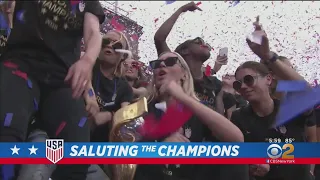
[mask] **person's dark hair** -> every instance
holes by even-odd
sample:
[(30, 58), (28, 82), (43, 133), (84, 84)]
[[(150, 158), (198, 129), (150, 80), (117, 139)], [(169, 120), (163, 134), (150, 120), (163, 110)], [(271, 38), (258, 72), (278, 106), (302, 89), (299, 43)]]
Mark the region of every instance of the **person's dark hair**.
[(179, 53), (183, 58), (184, 55), (183, 50), (187, 49), (192, 42), (194, 40), (189, 39), (191, 40), (187, 40), (179, 45), (177, 47), (175, 50), (175, 52)]
[(134, 88), (138, 88), (142, 86), (145, 81), (146, 78), (145, 77), (142, 72), (142, 70), (143, 69), (139, 68), (138, 73), (138, 79), (136, 79), (133, 85)]
[(269, 74), (269, 70), (266, 65), (263, 64), (258, 62), (252, 61), (248, 61), (242, 64), (237, 68), (235, 72), (235, 76), (236, 76), (237, 72), (242, 69), (251, 69), (255, 71), (261, 75), (261, 76), (265, 76)]

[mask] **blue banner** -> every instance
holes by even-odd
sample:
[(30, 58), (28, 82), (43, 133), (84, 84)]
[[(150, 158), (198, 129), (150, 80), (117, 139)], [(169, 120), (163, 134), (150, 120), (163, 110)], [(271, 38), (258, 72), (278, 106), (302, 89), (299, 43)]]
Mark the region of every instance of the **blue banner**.
[(57, 143), (0, 143), (0, 158), (46, 158), (46, 151), (62, 148), (63, 158), (128, 158), (132, 157), (143, 158), (192, 158), (201, 157), (210, 158), (214, 157), (225, 158), (288, 158), (285, 156), (297, 158), (320, 158), (320, 143), (304, 143), (282, 144), (256, 143), (63, 143), (63, 140), (61, 144)]

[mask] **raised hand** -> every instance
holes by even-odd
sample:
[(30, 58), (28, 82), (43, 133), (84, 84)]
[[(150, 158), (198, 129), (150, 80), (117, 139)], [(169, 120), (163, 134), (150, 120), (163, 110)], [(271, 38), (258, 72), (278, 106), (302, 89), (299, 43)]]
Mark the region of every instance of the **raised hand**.
[(265, 32), (262, 28), (262, 26), (259, 21), (259, 17), (260, 16), (256, 17), (256, 21), (252, 24), (255, 26), (255, 31), (251, 34), (255, 37), (253, 38), (261, 38), (261, 44), (256, 43), (258, 42), (253, 42), (253, 40), (248, 38), (246, 40), (249, 47), (257, 56), (261, 58), (261, 60), (266, 60), (270, 59), (270, 52), (269, 41)]
[(201, 11), (203, 10), (199, 8), (194, 2), (189, 2), (191, 3), (185, 4), (185, 5), (181, 7), (182, 12), (190, 11), (194, 11), (197, 10)]

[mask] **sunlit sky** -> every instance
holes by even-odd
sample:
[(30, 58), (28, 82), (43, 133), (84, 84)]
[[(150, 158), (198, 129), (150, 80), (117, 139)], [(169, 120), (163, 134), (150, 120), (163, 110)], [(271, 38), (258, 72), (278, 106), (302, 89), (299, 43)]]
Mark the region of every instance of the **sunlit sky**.
[[(207, 62), (213, 67), (215, 59), (218, 53), (220, 48), (229, 47), (229, 52), (228, 56), (229, 60), (228, 65), (224, 66), (218, 74), (218, 76), (228, 73), (234, 73), (235, 68), (247, 60), (259, 60), (249, 49), (246, 44), (245, 39), (252, 31), (252, 23), (256, 16), (260, 14), (260, 19), (270, 39), (270, 43), (272, 50), (283, 56), (290, 58), (296, 68), (307, 80), (311, 82), (315, 79), (320, 79), (320, 14), (320, 2), (314, 1), (299, 1), (295, 2), (291, 1), (258, 1), (251, 2), (242, 1), (238, 4), (232, 7), (230, 2), (218, 1), (202, 1), (199, 6), (204, 11), (188, 12), (181, 15), (169, 36), (167, 40), (169, 46), (172, 50), (180, 43), (188, 39), (197, 37), (201, 37), (211, 45), (214, 49), (211, 54), (211, 58)], [(177, 1), (171, 4), (167, 4), (163, 1), (119, 1), (117, 6), (129, 12), (128, 17), (136, 22), (143, 27), (143, 34), (139, 40), (139, 54), (141, 61), (146, 62), (157, 58), (153, 38), (156, 31), (164, 21), (168, 18), (181, 6), (187, 3), (187, 1)], [(154, 19), (158, 19), (157, 23)]]

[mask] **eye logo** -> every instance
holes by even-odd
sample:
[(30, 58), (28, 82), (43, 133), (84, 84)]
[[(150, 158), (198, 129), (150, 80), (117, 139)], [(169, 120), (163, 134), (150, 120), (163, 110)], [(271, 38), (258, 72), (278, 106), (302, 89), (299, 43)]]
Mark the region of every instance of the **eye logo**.
[(280, 158), (287, 159), (293, 159), (294, 157), (294, 155), (290, 154), (294, 152), (294, 146), (291, 144), (285, 144), (281, 147), (280, 145), (276, 144), (271, 144), (267, 149), (267, 154), (269, 158), (276, 159), (282, 157)]

